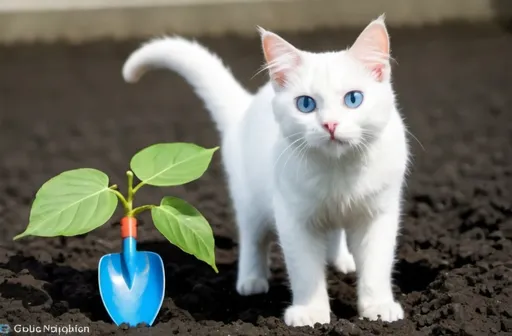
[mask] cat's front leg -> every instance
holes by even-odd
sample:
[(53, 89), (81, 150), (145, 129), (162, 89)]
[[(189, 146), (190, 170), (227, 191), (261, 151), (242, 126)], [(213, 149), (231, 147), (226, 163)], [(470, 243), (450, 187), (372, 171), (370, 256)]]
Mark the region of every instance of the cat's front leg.
[(400, 304), (394, 299), (392, 291), (392, 276), (399, 220), (399, 200), (394, 200), (386, 209), (373, 216), (351, 226), (347, 231), (349, 248), (354, 256), (358, 277), (357, 289), (358, 295), (358, 309), (360, 317), (391, 322), (404, 318), (404, 312)]
[(289, 205), (282, 198), (277, 197), (275, 203), (276, 224), (284, 256), (292, 291), (292, 305), (286, 309), (284, 316), (285, 323), (290, 326), (312, 326), (316, 323), (330, 323), (330, 309), (325, 276), (326, 244), (325, 234), (320, 233), (309, 227), (305, 215), (297, 213), (297, 208)]

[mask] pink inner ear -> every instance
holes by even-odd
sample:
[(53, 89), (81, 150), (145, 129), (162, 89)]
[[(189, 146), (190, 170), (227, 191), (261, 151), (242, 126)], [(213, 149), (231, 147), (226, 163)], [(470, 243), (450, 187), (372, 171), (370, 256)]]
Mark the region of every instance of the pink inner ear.
[(382, 65), (375, 65), (372, 71), (372, 76), (378, 80), (378, 81), (382, 81), (383, 77), (383, 70), (384, 66)]
[(350, 49), (350, 53), (367, 67), (371, 72), (375, 79), (380, 81), (384, 78), (384, 73), (389, 66), (389, 37), (387, 31), (383, 22), (377, 20), (369, 24), (364, 31), (359, 36), (353, 45)]
[(375, 45), (373, 46), (381, 52), (385, 54), (389, 55), (389, 37), (386, 29), (384, 25), (380, 23), (374, 23), (373, 25), (369, 27), (369, 33), (370, 35), (373, 39)]
[[(262, 45), (263, 43), (263, 50), (266, 62), (269, 66), (277, 59), (277, 55), (276, 48), (278, 41), (276, 41), (276, 36), (270, 34), (266, 34), (263, 38)], [(283, 86), (285, 81), (284, 73), (280, 72), (277, 72), (272, 74), (273, 79), (281, 86)]]
[(262, 45), (267, 67), (273, 80), (280, 86), (285, 86), (287, 72), (300, 64), (300, 58), (297, 50), (293, 46), (277, 35), (269, 32), (264, 32), (262, 38)]
[(267, 62), (270, 63), (278, 57), (278, 49), (280, 42), (278, 38), (278, 37), (273, 34), (269, 33), (265, 33), (265, 34), (262, 39), (263, 47), (264, 54)]

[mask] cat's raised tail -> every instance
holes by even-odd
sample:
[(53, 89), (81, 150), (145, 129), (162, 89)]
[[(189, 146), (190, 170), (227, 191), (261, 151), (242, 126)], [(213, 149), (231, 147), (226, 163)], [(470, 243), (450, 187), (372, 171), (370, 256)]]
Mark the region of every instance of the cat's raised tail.
[(135, 83), (147, 72), (151, 70), (165, 68), (175, 71), (185, 79), (194, 89), (197, 95), (202, 99), (221, 133), (225, 131), (231, 123), (244, 113), (250, 102), (252, 95), (245, 90), (219, 58), (197, 42), (178, 37), (166, 37), (152, 40), (142, 46), (130, 55), (123, 66), (122, 73), (125, 80), (130, 83)]

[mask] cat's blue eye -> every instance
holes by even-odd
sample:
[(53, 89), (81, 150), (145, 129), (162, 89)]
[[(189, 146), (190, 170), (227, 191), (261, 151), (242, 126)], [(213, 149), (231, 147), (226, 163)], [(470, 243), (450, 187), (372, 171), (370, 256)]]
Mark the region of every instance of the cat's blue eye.
[(296, 106), (299, 111), (303, 113), (308, 113), (313, 112), (316, 108), (316, 102), (312, 97), (308, 96), (299, 96), (296, 101)]
[(344, 100), (345, 105), (349, 108), (353, 109), (357, 108), (362, 104), (363, 100), (364, 97), (362, 92), (360, 91), (350, 91), (345, 95)]

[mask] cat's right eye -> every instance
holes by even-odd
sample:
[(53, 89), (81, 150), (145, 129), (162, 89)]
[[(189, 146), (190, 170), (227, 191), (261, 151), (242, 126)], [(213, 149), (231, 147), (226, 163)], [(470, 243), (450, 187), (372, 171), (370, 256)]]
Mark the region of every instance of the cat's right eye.
[(296, 100), (296, 106), (299, 111), (303, 113), (309, 113), (313, 112), (316, 108), (316, 102), (313, 97), (307, 96), (299, 96)]

